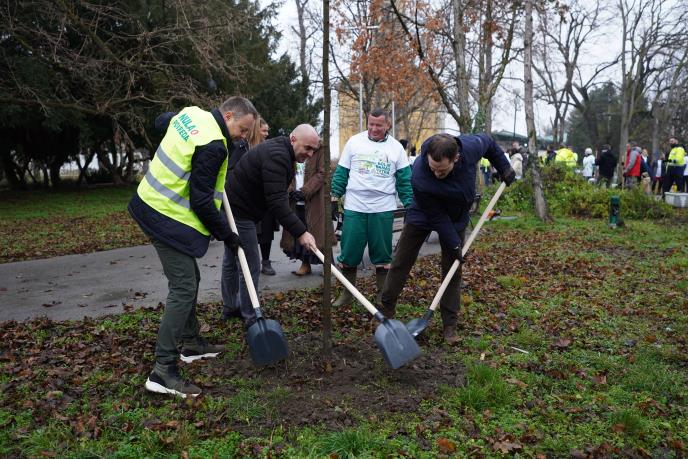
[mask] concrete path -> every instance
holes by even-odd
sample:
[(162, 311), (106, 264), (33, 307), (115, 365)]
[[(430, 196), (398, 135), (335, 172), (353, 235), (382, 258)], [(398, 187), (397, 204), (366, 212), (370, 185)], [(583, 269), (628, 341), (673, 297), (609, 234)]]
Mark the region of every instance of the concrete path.
[[(54, 320), (78, 320), (86, 316), (94, 317), (123, 312), (131, 307), (137, 308), (156, 305), (166, 300), (167, 286), (157, 254), (151, 245), (147, 245), (86, 254), (63, 256), (49, 259), (0, 264), (0, 321), (13, 320), (20, 321), (44, 316)], [(322, 284), (322, 265), (315, 266), (310, 276), (298, 277), (290, 273), (299, 266), (300, 262), (289, 260), (279, 248), (280, 233), (276, 233), (271, 255), (277, 276), (260, 276), (260, 292), (269, 292), (316, 287)], [(201, 276), (199, 302), (221, 301), (219, 282), (224, 245), (213, 241), (206, 256), (198, 260)], [(428, 242), (422, 247), (421, 255), (439, 252), (439, 244), (434, 233)], [(374, 273), (365, 254), (367, 274)], [(398, 239), (399, 233), (394, 233), (394, 241)], [(335, 257), (339, 249), (335, 247)]]

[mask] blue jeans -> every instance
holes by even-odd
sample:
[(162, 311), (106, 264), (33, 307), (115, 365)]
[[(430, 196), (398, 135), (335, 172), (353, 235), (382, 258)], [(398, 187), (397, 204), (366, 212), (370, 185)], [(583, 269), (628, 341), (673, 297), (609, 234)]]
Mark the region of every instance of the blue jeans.
[[(255, 312), (249, 296), (244, 277), (238, 258), (226, 245), (222, 263), (221, 286), (221, 293), (225, 310), (239, 309), (246, 328), (255, 322)], [(256, 224), (251, 220), (236, 218), (237, 230), (244, 249), (254, 287), (258, 290), (260, 270), (260, 255), (256, 232)]]

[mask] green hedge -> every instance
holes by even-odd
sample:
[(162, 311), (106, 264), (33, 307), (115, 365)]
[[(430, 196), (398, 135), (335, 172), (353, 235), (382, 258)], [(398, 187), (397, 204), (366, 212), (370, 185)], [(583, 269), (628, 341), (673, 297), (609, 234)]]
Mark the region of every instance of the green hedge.
[[(638, 219), (653, 219), (670, 217), (674, 215), (674, 209), (662, 201), (658, 201), (652, 196), (647, 196), (638, 188), (631, 190), (609, 189), (588, 183), (580, 176), (562, 166), (553, 165), (542, 168), (542, 181), (550, 212), (554, 215), (579, 217), (608, 218), (610, 197), (616, 195), (621, 196), (621, 214), (623, 218)], [(503, 209), (526, 212), (532, 210), (532, 180), (529, 173), (526, 178), (512, 185), (500, 200), (500, 205)]]

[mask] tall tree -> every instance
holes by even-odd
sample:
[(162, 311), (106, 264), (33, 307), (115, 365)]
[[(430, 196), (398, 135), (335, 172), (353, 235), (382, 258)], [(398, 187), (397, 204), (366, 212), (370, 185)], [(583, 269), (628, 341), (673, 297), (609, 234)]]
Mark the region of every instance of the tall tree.
[(538, 157), (537, 144), (534, 115), (534, 96), (532, 69), (533, 65), (533, 41), (534, 37), (533, 28), (533, 4), (534, 0), (525, 0), (525, 22), (523, 40), (524, 38), (524, 103), (528, 136), (528, 145), (529, 155), (531, 159), (529, 168), (533, 183), (533, 189), (534, 203), (536, 214), (542, 221), (551, 221), (552, 219), (548, 212), (548, 208), (541, 182), (540, 169), (540, 161)]
[[(324, 186), (327, 191), (331, 188), (331, 176), (330, 129), (331, 97), (329, 75), (329, 60), (330, 4), (330, 0), (323, 0), (323, 56), (322, 65), (324, 100), (323, 109), (323, 134), (322, 145), (325, 165)], [(323, 354), (327, 362), (327, 369), (329, 369), (332, 345), (331, 340), (332, 331), (331, 310), (331, 275), (332, 253), (330, 249), (333, 238), (332, 224), (329, 220), (331, 213), (331, 202), (328, 198), (324, 199), (325, 230), (324, 277), (323, 288), (322, 311), (323, 336), (322, 343)]]
[(621, 172), (625, 164), (626, 156), (625, 152), (629, 137), (630, 126), (635, 113), (640, 108), (639, 103), (644, 98), (648, 84), (653, 74), (665, 71), (661, 66), (661, 57), (665, 49), (670, 49), (681, 37), (685, 10), (673, 9), (669, 0), (617, 0), (617, 10), (621, 23), (621, 34), (622, 46), (619, 58), (621, 64), (620, 99), (620, 129), (618, 175), (622, 177)]
[[(456, 122), (462, 132), (489, 130), (491, 126), (492, 101), (503, 79), (505, 70), (514, 57), (512, 48), (515, 26), (519, 12), (518, 3), (499, 0), (481, 0), (477, 1), (451, 0), (434, 5), (416, 0), (409, 2), (389, 0), (391, 7), (431, 80), (447, 112)], [(495, 50), (499, 50), (499, 56), (494, 59)]]

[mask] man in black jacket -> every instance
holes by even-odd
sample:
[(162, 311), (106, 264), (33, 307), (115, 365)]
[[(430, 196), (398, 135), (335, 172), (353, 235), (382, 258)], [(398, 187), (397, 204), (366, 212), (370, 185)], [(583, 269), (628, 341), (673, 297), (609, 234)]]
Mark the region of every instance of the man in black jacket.
[(169, 287), (169, 291), (158, 334), (155, 352), (155, 365), (145, 384), (147, 390), (157, 393), (198, 396), (202, 390), (181, 378), (177, 363), (178, 358), (188, 362), (201, 358), (215, 357), (224, 348), (207, 343), (199, 334), (200, 328), (196, 316), (196, 303), (200, 274), (196, 260), (207, 252), (211, 235), (237, 250), (239, 243), (238, 235), (232, 232), (219, 210), (226, 172), (228, 153), (233, 141), (245, 137), (258, 114), (250, 101), (241, 97), (231, 97), (216, 109), (209, 112), (196, 107), (187, 107), (176, 114), (170, 113), (162, 115), (156, 120), (156, 127), (166, 131), (148, 171), (128, 205), (129, 212), (152, 241), (160, 259)]
[[(261, 265), (255, 226), (268, 212), (275, 216), (285, 231), (289, 232), (302, 245), (313, 252), (317, 248), (314, 238), (290, 207), (288, 197), (288, 187), (294, 177), (296, 162), (303, 163), (321, 146), (319, 136), (313, 127), (304, 123), (296, 127), (288, 137), (282, 136), (267, 140), (246, 152), (230, 170), (227, 182), (228, 197), (238, 231), (247, 259), (252, 280), (257, 291)], [(256, 320), (244, 278), (236, 254), (231, 248), (226, 248), (222, 268), (221, 287), (224, 305), (222, 316), (226, 318), (240, 315), (246, 328), (250, 327)]]
[(607, 188), (611, 187), (611, 184), (617, 163), (617, 159), (611, 151), (611, 148), (608, 144), (603, 146), (602, 152), (596, 161), (596, 165), (599, 166), (600, 182), (605, 184)]

